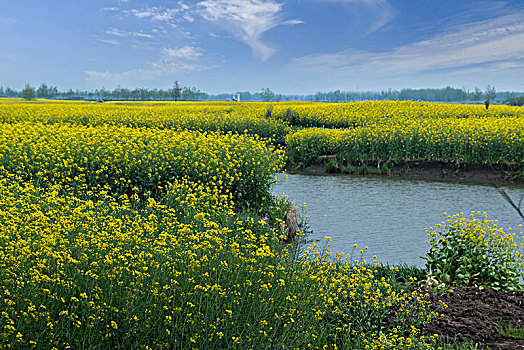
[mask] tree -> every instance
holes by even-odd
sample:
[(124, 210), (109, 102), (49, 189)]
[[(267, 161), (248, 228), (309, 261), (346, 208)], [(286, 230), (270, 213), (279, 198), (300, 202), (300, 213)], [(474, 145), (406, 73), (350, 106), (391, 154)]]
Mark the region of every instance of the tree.
[(176, 101), (180, 100), (181, 96), (182, 89), (179, 85), (178, 80), (176, 80), (173, 86), (172, 90), (172, 94), (174, 101)]
[(505, 103), (511, 106), (524, 106), (524, 95), (521, 96), (517, 98), (518, 97), (515, 97), (514, 93), (511, 93), (508, 97)]
[(9, 87), (6, 87), (4, 93), (6, 97), (11, 97), (18, 96), (18, 92), (13, 89)]
[(36, 93), (34, 88), (32, 87), (27, 83), (26, 83), (25, 87), (22, 91), (21, 94), (23, 99), (24, 98), (26, 100), (31, 100), (35, 98)]
[(275, 94), (268, 88), (262, 88), (260, 94), (263, 100), (263, 101), (267, 102), (273, 100), (275, 96)]
[(474, 101), (480, 101), (482, 96), (482, 91), (477, 87), (475, 87), (474, 90), (473, 94), (472, 92), (472, 97)]
[(489, 84), (486, 89), (486, 94), (485, 92), (486, 98), (490, 101), (494, 101), (496, 98), (496, 92), (495, 87), (491, 87)]
[(332, 93), (331, 101), (339, 103), (338, 102), (342, 101), (343, 97), (341, 91), (338, 89)]
[(43, 98), (48, 98), (50, 94), (49, 87), (44, 83), (42, 83), (38, 89), (36, 91), (37, 96)]
[(183, 87), (181, 95), (182, 95), (182, 99), (188, 101), (196, 100), (197, 98), (197, 91), (195, 87), (189, 88), (191, 87)]

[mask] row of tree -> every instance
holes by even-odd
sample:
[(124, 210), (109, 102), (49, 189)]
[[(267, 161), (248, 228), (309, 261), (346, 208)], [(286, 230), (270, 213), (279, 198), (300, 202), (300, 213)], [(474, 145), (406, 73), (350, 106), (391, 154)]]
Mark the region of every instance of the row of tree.
[[(430, 101), (443, 101), (448, 102), (455, 101), (481, 101), (487, 98), (494, 102), (497, 97), (497, 93), (494, 87), (488, 85), (485, 91), (483, 91), (477, 87), (472, 91), (467, 90), (464, 88), (460, 89), (451, 87), (439, 88), (413, 89), (409, 88), (405, 89), (397, 90), (390, 89), (381, 91), (344, 91), (338, 90), (327, 92), (318, 92), (313, 95), (309, 95), (302, 98), (305, 100), (321, 102), (343, 102), (365, 100), (407, 100)], [(271, 100), (278, 96), (267, 89), (263, 89), (262, 94), (265, 100)]]
[(188, 101), (211, 100), (232, 100), (232, 96), (240, 95), (241, 101), (289, 101), (343, 102), (369, 100), (407, 100), (430, 101), (458, 102), (473, 101), (483, 101), (505, 103), (515, 105), (524, 105), (524, 92), (496, 92), (496, 88), (488, 85), (484, 91), (477, 87), (471, 91), (464, 88), (460, 89), (451, 87), (439, 88), (389, 90), (377, 91), (344, 91), (338, 90), (307, 95), (289, 95), (278, 94), (267, 88), (263, 88), (258, 92), (252, 93), (248, 91), (212, 95), (202, 92), (194, 87), (181, 86), (176, 80), (172, 88), (164, 89), (155, 89), (139, 88), (131, 89), (120, 87), (110, 90), (102, 88), (91, 91), (72, 90), (60, 91), (55, 87), (42, 83), (37, 89), (28, 84), (20, 91), (0, 86), (0, 97), (21, 97), (26, 99), (41, 98), (61, 99), (110, 100), (133, 100), (148, 101), (163, 100)]
[(0, 86), (0, 97), (20, 97), (28, 100), (36, 98), (57, 99), (84, 100), (138, 100), (142, 101), (163, 100), (173, 100), (177, 101), (181, 100), (190, 101), (204, 100), (208, 99), (208, 95), (193, 87), (182, 86), (176, 81), (171, 89), (155, 89), (139, 88), (131, 89), (119, 87), (112, 90), (108, 90), (104, 88), (91, 91), (72, 90), (60, 91), (55, 87), (42, 83), (37, 89), (28, 84), (21, 91), (17, 91), (8, 87)]

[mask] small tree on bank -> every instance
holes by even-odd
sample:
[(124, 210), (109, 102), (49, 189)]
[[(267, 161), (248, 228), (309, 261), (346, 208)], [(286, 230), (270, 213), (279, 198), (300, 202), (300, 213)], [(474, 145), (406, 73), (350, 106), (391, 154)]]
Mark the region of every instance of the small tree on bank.
[(32, 100), (35, 98), (36, 94), (35, 89), (32, 87), (27, 83), (26, 84), (24, 88), (21, 92), (21, 96), (26, 100)]

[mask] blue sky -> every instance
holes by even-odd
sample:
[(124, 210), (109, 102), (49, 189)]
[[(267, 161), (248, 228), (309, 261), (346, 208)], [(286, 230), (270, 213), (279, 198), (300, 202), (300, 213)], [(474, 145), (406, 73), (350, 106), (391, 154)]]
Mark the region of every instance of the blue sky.
[(176, 79), (184, 86), (192, 86), (209, 93), (248, 91), (254, 92), (267, 87), (278, 93), (306, 94), (337, 89), (351, 91), (454, 86), (472, 90), (476, 85), (484, 90), (488, 83), (499, 91), (508, 90), (524, 91), (524, 1), (448, 0), (231, 0), (176, 1), (94, 0), (90, 1), (0, 0), (0, 85), (20, 89), (27, 83), (37, 86), (44, 82), (62, 90), (126, 87), (169, 88)]

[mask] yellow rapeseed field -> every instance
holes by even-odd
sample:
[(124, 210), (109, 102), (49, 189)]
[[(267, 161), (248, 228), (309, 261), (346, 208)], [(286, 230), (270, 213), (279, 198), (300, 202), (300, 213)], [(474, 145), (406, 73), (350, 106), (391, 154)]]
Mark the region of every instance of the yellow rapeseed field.
[[(382, 275), (378, 265), (364, 263), (362, 254), (331, 254), (327, 248), (301, 246), (301, 232), (287, 245), (286, 220), (291, 204), (270, 194), (275, 172), (282, 170), (287, 158), (280, 146), (284, 139), (291, 159), (306, 161), (323, 154), (344, 154), (352, 157), (387, 158), (413, 157), (481, 162), (522, 162), (524, 153), (521, 110), (497, 108), (484, 112), (477, 107), (395, 102), (357, 103), (343, 105), (299, 103), (103, 103), (46, 101), (24, 102), (12, 99), (0, 99), (0, 316), (0, 348), (64, 349), (68, 348), (185, 349), (438, 349), (436, 336), (423, 336), (419, 328), (439, 315), (423, 293), (403, 291)], [(400, 269), (393, 267), (387, 271), (394, 276)]]

